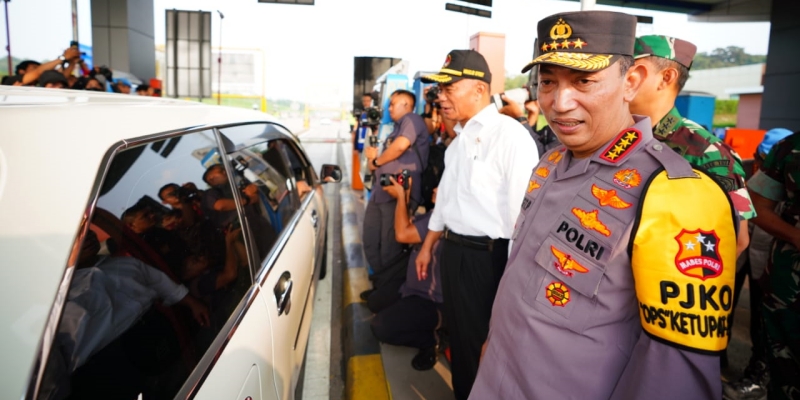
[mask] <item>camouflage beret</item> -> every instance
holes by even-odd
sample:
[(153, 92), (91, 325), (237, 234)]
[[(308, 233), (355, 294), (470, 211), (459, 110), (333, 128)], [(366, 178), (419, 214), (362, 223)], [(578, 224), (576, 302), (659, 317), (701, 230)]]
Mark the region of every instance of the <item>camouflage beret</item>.
[(693, 58), (696, 53), (697, 47), (690, 42), (684, 40), (662, 35), (646, 35), (636, 39), (634, 50), (634, 57), (637, 58), (652, 56), (660, 57), (675, 61), (687, 68), (691, 68)]

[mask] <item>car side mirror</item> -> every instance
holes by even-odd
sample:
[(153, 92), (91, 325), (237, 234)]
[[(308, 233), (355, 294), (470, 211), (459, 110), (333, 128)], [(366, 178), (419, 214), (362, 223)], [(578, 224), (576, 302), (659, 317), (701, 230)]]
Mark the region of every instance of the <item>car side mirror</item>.
[(321, 171), (320, 175), (322, 183), (337, 183), (341, 182), (342, 178), (342, 173), (341, 169), (338, 165), (328, 164), (322, 164)]

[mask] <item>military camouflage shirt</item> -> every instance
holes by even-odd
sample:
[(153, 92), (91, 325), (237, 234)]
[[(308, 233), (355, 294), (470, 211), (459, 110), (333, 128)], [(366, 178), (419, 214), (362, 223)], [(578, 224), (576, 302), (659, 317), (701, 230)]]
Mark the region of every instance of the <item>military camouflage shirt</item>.
[(793, 226), (800, 227), (800, 179), (800, 134), (795, 133), (774, 145), (757, 174), (751, 178), (752, 186), (751, 190), (760, 195), (776, 202), (784, 202), (781, 214), (782, 219)]
[(728, 193), (737, 212), (741, 219), (745, 220), (755, 217), (755, 210), (745, 185), (745, 173), (739, 155), (732, 149), (697, 123), (682, 117), (675, 107), (652, 128), (655, 138), (669, 146), (687, 160), (691, 165), (705, 170), (720, 183)]

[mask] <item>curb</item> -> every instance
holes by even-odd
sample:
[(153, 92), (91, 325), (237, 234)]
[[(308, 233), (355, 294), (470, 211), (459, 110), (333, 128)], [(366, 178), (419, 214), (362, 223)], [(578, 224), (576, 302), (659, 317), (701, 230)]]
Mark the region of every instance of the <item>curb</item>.
[[(344, 247), (345, 267), (343, 271), (342, 306), (342, 324), (343, 358), (346, 362), (345, 400), (390, 400), (391, 396), (387, 381), (380, 350), (380, 344), (371, 332), (370, 323), (372, 313), (360, 297), (361, 291), (371, 288), (358, 225), (359, 215), (363, 218), (364, 210), (356, 203), (348, 179), (344, 179), (340, 188), (342, 220), (342, 240)], [(343, 151), (340, 145), (339, 150), (341, 156)], [(343, 176), (348, 177), (347, 173), (343, 172)]]

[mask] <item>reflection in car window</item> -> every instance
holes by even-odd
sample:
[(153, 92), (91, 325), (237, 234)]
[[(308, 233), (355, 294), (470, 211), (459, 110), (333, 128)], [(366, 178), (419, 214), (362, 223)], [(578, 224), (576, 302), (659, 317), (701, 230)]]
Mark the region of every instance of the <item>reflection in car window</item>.
[(289, 162), (293, 177), (295, 178), (297, 192), (300, 198), (304, 198), (307, 194), (311, 192), (316, 180), (316, 176), (311, 165), (306, 163), (304, 159), (293, 145), (289, 141), (283, 140), (279, 140), (280, 146), (283, 153)]
[[(254, 189), (246, 207), (253, 216), (248, 216), (248, 222), (258, 249), (260, 260), (264, 260), (269, 250), (274, 244), (276, 238), (289, 222), (299, 206), (299, 201), (291, 189), (290, 170), (275, 140), (251, 145), (228, 155), (240, 185)], [(271, 229), (275, 234), (264, 234), (260, 232)]]
[(81, 248), (40, 390), (40, 399), (91, 398), (136, 399), (141, 393), (144, 399), (173, 398), (227, 321), (252, 284), (241, 226), (233, 198), (235, 188), (227, 179), (213, 133), (204, 131), (127, 149), (113, 158), (96, 203), (88, 234)]

